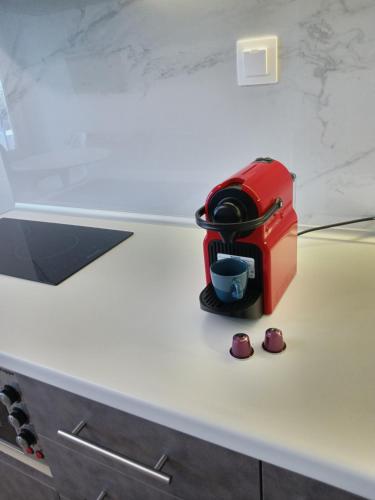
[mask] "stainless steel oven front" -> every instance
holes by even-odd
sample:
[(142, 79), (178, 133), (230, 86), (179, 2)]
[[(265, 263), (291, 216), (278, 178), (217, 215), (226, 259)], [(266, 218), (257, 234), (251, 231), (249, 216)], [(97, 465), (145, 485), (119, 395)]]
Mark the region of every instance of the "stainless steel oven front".
[(10, 371), (0, 367), (0, 452), (8, 455), (39, 470), (47, 475), (51, 475), (42, 449), (39, 442), (37, 434), (33, 425), (26, 405), (22, 397), (22, 392), (17, 380), (17, 376)]

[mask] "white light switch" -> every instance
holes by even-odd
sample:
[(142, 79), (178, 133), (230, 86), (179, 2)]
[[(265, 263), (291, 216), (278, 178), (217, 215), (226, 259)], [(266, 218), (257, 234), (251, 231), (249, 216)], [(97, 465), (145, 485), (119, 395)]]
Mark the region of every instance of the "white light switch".
[(256, 49), (252, 50), (247, 50), (243, 52), (244, 61), (243, 61), (245, 72), (246, 77), (263, 76), (267, 74), (267, 49)]
[(267, 37), (237, 40), (237, 68), (238, 84), (242, 86), (245, 85), (250, 85), (276, 83), (278, 80), (278, 40), (276, 36)]

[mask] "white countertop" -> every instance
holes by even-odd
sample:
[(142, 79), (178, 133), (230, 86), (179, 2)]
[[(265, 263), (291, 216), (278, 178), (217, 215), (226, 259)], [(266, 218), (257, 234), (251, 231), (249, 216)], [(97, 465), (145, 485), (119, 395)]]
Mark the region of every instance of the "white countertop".
[[(204, 231), (188, 227), (72, 217), (18, 211), (3, 216), (131, 230), (135, 235), (56, 287), (0, 275), (0, 365), (182, 431), (337, 486), (375, 500), (375, 234), (352, 231), (322, 232), (300, 238), (298, 274), (274, 313), (257, 321), (233, 319), (209, 314), (200, 310), (198, 296), (204, 285), (202, 242)], [(248, 360), (235, 360), (228, 353), (233, 333), (249, 333), (256, 354)], [(288, 349), (280, 355), (271, 355), (260, 348), (267, 327), (277, 327), (283, 330)]]

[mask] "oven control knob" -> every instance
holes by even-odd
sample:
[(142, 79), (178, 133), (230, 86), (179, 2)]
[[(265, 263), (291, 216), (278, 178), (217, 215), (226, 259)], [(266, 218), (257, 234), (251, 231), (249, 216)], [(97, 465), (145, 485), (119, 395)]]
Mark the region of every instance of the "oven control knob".
[(11, 386), (6, 384), (0, 392), (0, 402), (9, 408), (13, 403), (18, 402), (22, 399), (18, 391)]
[(45, 458), (44, 454), (41, 450), (37, 450), (35, 453), (36, 458), (39, 460), (43, 460)]
[(27, 429), (24, 429), (17, 435), (16, 440), (17, 444), (25, 451), (26, 451), (32, 447), (37, 441), (36, 437), (33, 432)]
[(25, 424), (27, 424), (29, 419), (27, 415), (22, 409), (18, 408), (14, 408), (9, 415), (8, 418), (9, 423), (16, 429), (21, 427)]

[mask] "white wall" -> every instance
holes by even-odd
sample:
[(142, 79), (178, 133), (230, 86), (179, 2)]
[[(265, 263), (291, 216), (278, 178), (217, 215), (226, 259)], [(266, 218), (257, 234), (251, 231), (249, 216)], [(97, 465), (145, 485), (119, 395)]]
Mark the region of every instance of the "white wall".
[[(2, 154), (16, 201), (89, 208), (191, 216), (211, 187), (258, 156), (265, 155), (279, 159), (298, 175), (297, 189), (298, 211), (302, 222), (318, 222), (374, 213), (375, 147), (375, 49), (374, 36), (375, 4), (372, 0), (17, 0), (3, 0), (0, 5), (0, 79), (3, 83), (11, 123), (14, 130), (16, 149)], [(281, 47), (281, 82), (274, 86), (237, 87), (235, 68), (235, 43), (238, 38), (277, 33)]]

